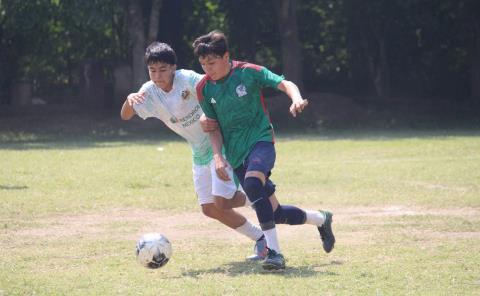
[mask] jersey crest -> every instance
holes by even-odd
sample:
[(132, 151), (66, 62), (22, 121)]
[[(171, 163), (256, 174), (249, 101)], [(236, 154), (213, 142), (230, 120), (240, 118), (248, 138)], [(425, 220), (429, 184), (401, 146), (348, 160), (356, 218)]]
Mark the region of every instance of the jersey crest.
[(186, 89), (182, 91), (181, 94), (183, 100), (189, 99), (188, 98), (190, 94), (190, 91), (187, 89)]
[(243, 84), (241, 84), (236, 87), (236, 92), (238, 97), (242, 97), (246, 95), (247, 95), (247, 90), (245, 85)]

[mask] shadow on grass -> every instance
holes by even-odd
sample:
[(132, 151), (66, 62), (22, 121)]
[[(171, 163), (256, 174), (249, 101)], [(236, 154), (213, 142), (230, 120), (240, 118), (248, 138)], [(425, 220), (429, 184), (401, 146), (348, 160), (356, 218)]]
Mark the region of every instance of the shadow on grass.
[(10, 185), (0, 185), (0, 190), (24, 190), (29, 188), (28, 186)]
[(338, 276), (339, 274), (331, 271), (315, 270), (320, 267), (325, 267), (342, 264), (337, 261), (333, 261), (328, 264), (323, 264), (316, 266), (287, 266), (284, 271), (264, 271), (260, 263), (241, 261), (238, 262), (233, 262), (227, 263), (215, 268), (192, 270), (182, 272), (182, 276), (186, 276), (194, 278), (197, 278), (203, 275), (220, 274), (232, 277), (253, 274), (271, 274), (289, 278), (292, 277), (302, 277), (325, 276)]
[[(117, 112), (99, 112), (67, 113), (57, 112), (53, 113), (43, 110), (45, 112), (20, 114), (13, 114), (0, 116), (0, 149), (9, 150), (67, 149), (100, 148), (104, 147), (133, 145), (137, 143), (144, 144), (155, 144), (168, 141), (184, 141), (176, 135), (157, 119), (142, 120), (136, 117), (129, 121), (122, 121), (119, 117)], [(281, 122), (275, 125), (277, 139), (285, 141), (294, 140), (313, 141), (358, 140), (385, 141), (395, 139), (451, 137), (457, 136), (470, 137), (480, 137), (480, 122), (474, 122), (440, 125), (432, 123), (426, 125), (373, 126), (364, 125), (344, 127), (345, 128), (316, 126), (282, 127)]]
[[(169, 131), (162, 131), (157, 133), (147, 132), (132, 133), (126, 136), (120, 136), (112, 134), (88, 135), (89, 134), (70, 135), (66, 136), (59, 134), (31, 134), (32, 139), (18, 139), (17, 133), (7, 137), (3, 137), (0, 130), (0, 149), (7, 150), (58, 150), (100, 148), (130, 146), (139, 144), (144, 145), (157, 145), (163, 142), (184, 142), (183, 139)], [(318, 130), (276, 131), (276, 137), (279, 141), (339, 141), (343, 140), (358, 141), (389, 141), (399, 139), (428, 139), (452, 137), (480, 137), (480, 129), (456, 129), (434, 130), (391, 130), (353, 129), (351, 130)]]
[(130, 146), (139, 144), (142, 145), (158, 145), (163, 142), (183, 142), (182, 139), (167, 135), (168, 136), (155, 136), (145, 135), (142, 137), (139, 136), (135, 137), (85, 137), (87, 136), (73, 138), (69, 137), (63, 138), (43, 137), (37, 140), (23, 141), (8, 140), (0, 142), (0, 149), (7, 150), (63, 150), (76, 149), (104, 148)]

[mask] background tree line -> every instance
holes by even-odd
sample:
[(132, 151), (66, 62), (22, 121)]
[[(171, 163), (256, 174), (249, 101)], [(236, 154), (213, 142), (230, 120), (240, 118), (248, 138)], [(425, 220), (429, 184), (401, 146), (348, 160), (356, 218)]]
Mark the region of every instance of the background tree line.
[(170, 43), (176, 50), (179, 57), (179, 67), (201, 70), (192, 53), (191, 43), (198, 36), (214, 29), (224, 30), (229, 37), (234, 58), (265, 65), (299, 84), (304, 91), (337, 93), (358, 98), (367, 98), (385, 102), (396, 100), (422, 100), (426, 98), (439, 98), (459, 104), (469, 103), (478, 106), (480, 102), (480, 0), (266, 0), (262, 1), (246, 0), (89, 0), (0, 0), (0, 98), (3, 105), (29, 105), (32, 97), (42, 98), (37, 102), (51, 104), (101, 105), (105, 107), (116, 107), (128, 92), (136, 89), (147, 78), (143, 58), (144, 49), (153, 39)]

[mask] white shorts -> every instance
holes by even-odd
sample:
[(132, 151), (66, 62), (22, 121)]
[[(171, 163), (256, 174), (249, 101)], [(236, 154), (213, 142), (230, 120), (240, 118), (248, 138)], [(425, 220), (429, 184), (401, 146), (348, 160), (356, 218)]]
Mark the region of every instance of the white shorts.
[(201, 205), (209, 203), (214, 203), (214, 196), (219, 196), (224, 198), (229, 199), (233, 198), (237, 190), (241, 190), (241, 187), (237, 188), (237, 187), (233, 180), (233, 171), (231, 167), (228, 167), (227, 170), (231, 180), (229, 181), (224, 181), (218, 178), (215, 169), (215, 163), (213, 159), (208, 165), (193, 165), (193, 177), (195, 192), (196, 192), (199, 204)]

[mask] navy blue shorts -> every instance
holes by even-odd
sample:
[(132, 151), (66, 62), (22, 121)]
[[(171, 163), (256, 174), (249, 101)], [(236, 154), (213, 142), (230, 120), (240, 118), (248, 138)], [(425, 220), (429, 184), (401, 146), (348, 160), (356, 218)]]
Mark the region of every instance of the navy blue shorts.
[(275, 184), (270, 180), (271, 170), (273, 169), (276, 157), (276, 154), (274, 144), (271, 142), (261, 141), (256, 143), (244, 161), (242, 165), (234, 169), (234, 171), (242, 186), (244, 186), (244, 183), (246, 172), (251, 171), (258, 171), (262, 172), (266, 177), (265, 189), (268, 197), (270, 197), (275, 191)]

